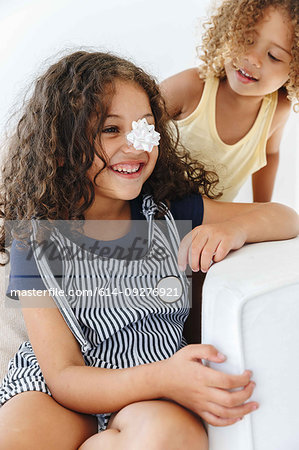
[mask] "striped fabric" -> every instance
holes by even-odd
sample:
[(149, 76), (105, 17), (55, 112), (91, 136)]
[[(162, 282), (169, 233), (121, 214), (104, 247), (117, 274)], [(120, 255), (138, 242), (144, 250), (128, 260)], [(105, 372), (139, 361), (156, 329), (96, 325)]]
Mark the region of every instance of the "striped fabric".
[[(96, 257), (61, 233), (56, 226), (53, 231), (50, 238), (54, 241), (62, 255), (66, 255), (66, 249), (73, 257), (63, 259), (63, 269), (62, 286), (59, 286), (53, 275), (46, 259), (41, 257), (41, 248), (36, 246), (34, 254), (39, 271), (47, 289), (57, 288), (57, 292), (63, 290), (64, 295), (53, 295), (54, 300), (72, 333), (79, 343), (86, 365), (90, 366), (113, 369), (121, 369), (165, 359), (172, 355), (186, 344), (182, 335), (184, 324), (189, 312), (188, 289), (188, 281), (184, 273), (180, 272), (177, 266), (177, 253), (180, 240), (175, 222), (169, 210), (163, 205), (158, 207), (164, 210), (168, 232), (166, 236), (154, 219), (154, 215), (158, 208), (149, 195), (143, 198), (143, 212), (148, 222), (148, 249), (146, 255), (140, 259), (131, 260)], [(33, 390), (44, 392), (51, 395), (29, 342), (25, 342), (10, 362), (9, 370), (0, 389), (0, 400), (2, 404), (15, 395), (21, 392)], [(159, 283), (162, 279), (163, 286), (168, 286), (168, 281), (181, 290), (181, 298), (170, 297), (170, 301), (159, 295)], [(98, 414), (99, 431), (106, 429), (110, 414)], [(37, 235), (38, 221), (33, 220), (33, 237)], [(83, 295), (72, 295), (75, 290), (80, 290)]]

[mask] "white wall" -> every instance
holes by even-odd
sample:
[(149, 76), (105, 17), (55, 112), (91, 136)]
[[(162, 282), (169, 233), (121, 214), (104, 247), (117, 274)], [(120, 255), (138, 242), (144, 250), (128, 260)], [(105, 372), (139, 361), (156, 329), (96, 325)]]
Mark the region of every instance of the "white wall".
[[(207, 0), (84, 0), (11, 0), (0, 2), (0, 53), (1, 61), (0, 84), (0, 131), (1, 135), (7, 119), (14, 108), (15, 103), (21, 99), (25, 88), (37, 74), (43, 72), (45, 66), (43, 62), (50, 57), (50, 61), (55, 60), (55, 55), (67, 48), (73, 51), (81, 46), (94, 47), (101, 50), (109, 50), (131, 59), (156, 76), (159, 81), (172, 74), (195, 65), (195, 46), (198, 41), (198, 19), (206, 15), (211, 2)], [(296, 127), (299, 118), (292, 114), (286, 130), (281, 151), (281, 161), (273, 200), (283, 202), (299, 209), (299, 145)], [(246, 186), (238, 198), (243, 201), (251, 201), (250, 189)]]
[[(280, 161), (274, 189), (272, 200), (286, 204), (296, 209), (299, 214), (299, 131), (298, 127), (299, 119), (299, 113), (295, 113), (292, 111), (286, 125), (281, 143), (280, 154)], [(240, 202), (252, 200), (251, 180), (247, 180), (249, 181), (243, 186), (235, 200)]]

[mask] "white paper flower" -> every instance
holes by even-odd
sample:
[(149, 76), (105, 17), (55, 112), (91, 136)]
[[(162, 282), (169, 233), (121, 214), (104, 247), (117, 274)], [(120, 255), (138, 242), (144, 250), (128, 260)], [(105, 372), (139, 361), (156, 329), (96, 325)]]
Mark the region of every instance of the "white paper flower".
[(127, 134), (127, 138), (128, 142), (134, 146), (136, 150), (141, 150), (151, 152), (154, 146), (158, 146), (160, 138), (160, 133), (156, 132), (153, 125), (149, 125), (146, 119), (144, 118), (137, 121), (132, 121), (132, 131)]

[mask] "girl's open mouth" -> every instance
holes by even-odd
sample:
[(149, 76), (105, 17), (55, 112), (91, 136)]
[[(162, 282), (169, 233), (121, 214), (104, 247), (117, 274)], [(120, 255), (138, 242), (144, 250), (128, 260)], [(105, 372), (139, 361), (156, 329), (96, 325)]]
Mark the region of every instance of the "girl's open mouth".
[(140, 174), (145, 164), (146, 163), (119, 163), (121, 164), (116, 164), (109, 167), (109, 169), (113, 171), (116, 175), (122, 176), (126, 178), (137, 178)]
[(238, 69), (236, 72), (238, 76), (238, 79), (240, 79), (240, 81), (247, 83), (252, 82), (256, 82), (259, 80), (249, 74), (243, 69)]

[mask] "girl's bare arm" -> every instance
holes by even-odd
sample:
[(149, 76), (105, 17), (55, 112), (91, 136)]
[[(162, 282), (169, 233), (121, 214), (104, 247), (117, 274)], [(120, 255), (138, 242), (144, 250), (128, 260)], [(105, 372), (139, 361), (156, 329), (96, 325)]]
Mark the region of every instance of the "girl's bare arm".
[(272, 123), (269, 137), (267, 141), (266, 151), (267, 165), (252, 175), (253, 202), (266, 202), (271, 201), (272, 196), (277, 172), (279, 163), (279, 155), (280, 145), (286, 123), (289, 117), (291, 106), (291, 102), (287, 99), (285, 90), (281, 89), (279, 92), (278, 103)]
[(260, 242), (265, 241), (289, 239), (299, 235), (299, 217), (295, 210), (285, 205), (277, 203), (234, 203), (214, 201), (204, 197), (204, 213), (203, 224), (209, 224), (222, 223), (227, 221), (239, 225), (246, 234), (246, 243)]
[[(46, 294), (42, 300), (48, 304), (42, 308), (40, 303), (32, 304), (32, 297), (21, 296), (23, 313), (31, 343), (50, 391), (57, 402), (70, 409), (87, 414), (111, 412), (119, 410), (129, 404), (143, 400), (162, 398), (169, 398), (191, 409), (206, 418), (211, 424), (224, 426), (233, 423), (240, 417), (252, 411), (256, 403), (252, 402), (244, 403), (252, 394), (255, 385), (250, 381), (251, 373), (247, 371), (240, 375), (230, 375), (208, 368), (201, 363), (201, 358), (220, 363), (224, 361), (213, 346), (201, 345), (187, 346), (169, 359), (126, 369), (106, 369), (86, 366), (77, 342), (50, 296)], [(235, 392), (228, 391), (234, 387), (244, 388)]]
[[(115, 411), (126, 405), (135, 401), (161, 397), (160, 386), (156, 379), (159, 375), (159, 363), (122, 370), (113, 370), (90, 367), (86, 366), (78, 343), (49, 294), (45, 294), (44, 297), (37, 297), (34, 304), (31, 297), (22, 296), (22, 310), (30, 341), (52, 395), (62, 405), (80, 412), (94, 413)], [(41, 301), (47, 305), (46, 307), (40, 307)]]
[(204, 84), (203, 80), (199, 78), (199, 73), (197, 68), (192, 68), (179, 73), (168, 78), (161, 83), (160, 87), (162, 95), (166, 103), (166, 107), (169, 114), (174, 120), (180, 120), (191, 114), (196, 108), (201, 98), (203, 90)]
[(203, 224), (195, 228), (185, 236), (181, 243), (178, 258), (179, 266), (183, 271), (188, 263), (193, 271), (201, 270), (205, 273), (209, 269), (211, 262), (218, 262), (225, 258), (229, 252), (240, 248), (246, 243), (288, 239), (295, 237), (299, 234), (299, 216), (294, 210), (284, 205), (276, 203), (233, 203), (217, 202), (204, 197), (204, 215)]

